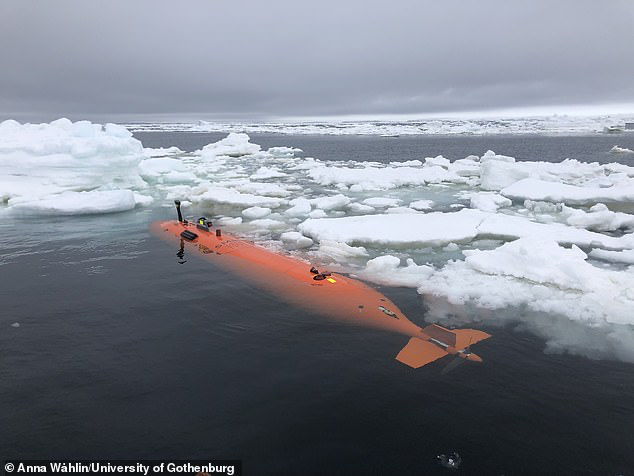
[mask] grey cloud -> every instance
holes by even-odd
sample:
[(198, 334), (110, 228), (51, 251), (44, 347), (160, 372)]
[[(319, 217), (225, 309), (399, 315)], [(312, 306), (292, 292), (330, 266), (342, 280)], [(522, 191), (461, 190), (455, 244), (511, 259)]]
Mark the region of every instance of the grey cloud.
[(634, 64), (632, 60), (634, 2), (558, 1), (510, 2), (506, 1), (448, 2), (409, 1), (371, 2), (358, 0), (310, 2), (287, 1), (130, 1), (111, 0), (107, 2), (6, 0), (0, 6), (0, 55), (3, 72), (0, 76), (0, 119), (13, 115), (46, 119), (66, 115), (76, 118), (168, 115), (265, 117), (291, 115), (382, 114), (446, 112), (524, 106), (634, 102)]

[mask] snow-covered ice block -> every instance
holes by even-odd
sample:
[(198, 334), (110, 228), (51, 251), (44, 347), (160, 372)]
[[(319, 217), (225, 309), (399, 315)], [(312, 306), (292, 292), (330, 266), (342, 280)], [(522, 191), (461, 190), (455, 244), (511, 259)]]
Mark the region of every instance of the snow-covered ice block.
[(90, 191), (78, 192), (68, 191), (58, 194), (35, 197), (31, 199), (26, 197), (16, 198), (9, 200), (12, 213), (28, 215), (79, 215), (112, 213), (130, 210), (136, 207), (135, 194), (129, 190), (113, 190), (109, 191)]
[(309, 218), (312, 218), (316, 219), (319, 218), (323, 218), (327, 216), (326, 212), (325, 211), (320, 209), (316, 209), (307, 214)]
[(327, 240), (333, 240), (349, 244), (358, 243), (392, 246), (421, 245), (438, 245), (452, 242), (470, 240), (477, 236), (477, 228), (485, 216), (480, 212), (473, 210), (464, 210), (457, 213), (436, 213), (420, 214), (414, 213), (406, 214), (353, 216), (338, 218), (309, 219), (299, 225), (299, 230), (304, 234), (320, 241)]
[(347, 206), (351, 201), (347, 196), (341, 194), (337, 194), (337, 195), (325, 197), (319, 197), (312, 200), (311, 201), (317, 208), (328, 211), (329, 210), (339, 210)]
[(493, 160), (482, 163), (480, 170), (481, 186), (484, 190), (489, 190), (498, 191), (521, 180), (531, 176), (531, 171), (527, 168), (512, 162), (508, 162)]
[(170, 183), (189, 182), (196, 180), (196, 175), (188, 169), (182, 160), (172, 158), (160, 157), (142, 160), (139, 165), (139, 174), (148, 181), (161, 179), (161, 181)]
[(308, 215), (311, 211), (312, 207), (310, 201), (305, 198), (297, 198), (290, 201), (289, 204), (292, 205), (290, 208), (284, 211), (285, 214), (294, 217), (300, 217)]
[(572, 226), (584, 228), (596, 231), (615, 231), (621, 229), (634, 229), (634, 215), (618, 212), (610, 211), (606, 205), (602, 203), (598, 203), (590, 208), (589, 212), (585, 212), (584, 210), (576, 209), (562, 205), (562, 213), (565, 217), (566, 223)]
[(363, 191), (384, 190), (405, 186), (424, 185), (428, 183), (440, 183), (444, 182), (457, 183), (466, 183), (467, 179), (440, 166), (418, 167), (389, 167), (366, 164), (362, 167), (357, 168), (337, 166), (324, 166), (319, 164), (309, 170), (309, 176), (316, 182), (324, 186), (335, 185), (343, 185), (350, 186), (350, 190), (357, 192)]
[(445, 168), (448, 168), (450, 165), (450, 161), (446, 158), (441, 155), (439, 155), (433, 158), (429, 157), (425, 158), (425, 160), (424, 167), (428, 167), (437, 166)]
[(496, 249), (488, 251), (472, 250), (464, 250), (465, 262), (473, 269), (485, 274), (510, 276), (538, 283), (553, 285), (574, 290), (587, 291), (593, 289), (593, 278), (595, 274), (595, 268), (586, 262), (587, 255), (574, 245), (570, 248), (563, 248), (554, 241), (535, 238), (521, 238), (512, 242), (507, 243)]
[(613, 262), (629, 264), (634, 265), (634, 249), (618, 251), (614, 251), (598, 249), (593, 249), (589, 254), (590, 257), (604, 260)]
[(247, 224), (258, 229), (263, 229), (267, 230), (272, 229), (283, 228), (287, 226), (287, 224), (281, 221), (268, 218), (260, 218), (262, 219), (257, 219), (250, 222)]
[(0, 201), (24, 196), (30, 198), (55, 194), (67, 191), (88, 191), (102, 187), (124, 189), (135, 188), (142, 189), (147, 185), (139, 175), (138, 165), (144, 158), (142, 144), (131, 135), (124, 127), (112, 124), (100, 125), (84, 121), (72, 122), (67, 119), (60, 119), (47, 124), (23, 124), (10, 120), (0, 123)]
[(386, 209), (385, 212), (387, 214), (406, 214), (417, 213), (417, 211), (408, 207), (401, 206), (399, 207), (394, 207)]
[(616, 154), (634, 154), (634, 151), (628, 148), (622, 148), (617, 145), (614, 145), (610, 151), (610, 152)]
[(451, 303), (458, 304), (472, 303), (480, 307), (499, 309), (509, 306), (526, 306), (536, 312), (542, 312), (557, 316), (564, 316), (571, 320), (589, 322), (594, 325), (611, 324), (633, 324), (632, 312), (634, 308), (634, 274), (601, 269), (587, 263), (585, 253), (575, 247), (566, 249), (549, 240), (525, 238), (504, 245), (494, 250), (486, 251), (465, 251), (465, 261), (452, 261), (420, 283), (418, 290), (421, 294), (442, 295), (447, 297)]
[(489, 150), (480, 158), (480, 162), (485, 163), (491, 161), (493, 161), (515, 163), (516, 159), (513, 157), (497, 154), (493, 150)]
[(354, 247), (342, 242), (340, 242), (333, 240), (322, 240), (321, 239), (318, 250), (313, 254), (322, 260), (330, 259), (336, 262), (344, 262), (355, 259), (367, 257), (369, 252), (363, 247)]
[(500, 214), (487, 214), (478, 227), (478, 234), (483, 237), (490, 237), (502, 239), (530, 238), (537, 239), (546, 239), (567, 245), (574, 244), (578, 246), (603, 248), (617, 250), (634, 247), (634, 235), (630, 234), (619, 237), (608, 236), (602, 234), (557, 223), (539, 223), (531, 221), (523, 217)]
[[(351, 212), (356, 213), (363, 214), (372, 213), (376, 211), (375, 208), (369, 205), (356, 202), (352, 203), (350, 203), (347, 207)], [(315, 217), (310, 217), (313, 218)]]
[(385, 285), (396, 286), (417, 287), (435, 271), (431, 266), (424, 265), (420, 266), (416, 265), (412, 259), (407, 259), (405, 268), (400, 266), (401, 260), (397, 257), (390, 255), (384, 255), (368, 261), (364, 270), (357, 274), (364, 279)]
[(393, 198), (383, 197), (372, 197), (362, 201), (362, 203), (371, 207), (377, 208), (386, 207), (391, 207), (396, 206), (402, 203), (402, 200)]
[(506, 187), (502, 189), (500, 193), (505, 196), (512, 199), (527, 199), (535, 201), (541, 201), (562, 202), (568, 204), (588, 204), (601, 202), (606, 203), (621, 203), (634, 202), (634, 183), (629, 186), (616, 186), (603, 188), (593, 187), (585, 187), (555, 182), (546, 181), (533, 178), (526, 178)]
[(303, 234), (318, 240), (334, 240), (350, 244), (359, 243), (377, 246), (401, 247), (406, 246), (443, 246), (451, 242), (463, 242), (472, 240), (476, 237), (507, 239), (511, 240), (524, 237), (547, 238), (558, 243), (618, 250), (634, 247), (634, 235), (627, 235), (620, 237), (613, 237), (556, 223), (537, 223), (523, 217), (489, 213), (471, 209), (464, 209), (457, 212), (446, 213), (438, 212), (423, 214), (412, 213), (404, 214), (387, 214), (343, 217), (337, 218), (309, 219), (297, 226)]
[(243, 222), (242, 217), (234, 217), (226, 216), (218, 219), (217, 222), (218, 225), (228, 225), (230, 226), (235, 225), (239, 225)]
[(241, 193), (235, 190), (208, 184), (197, 187), (193, 192), (190, 198), (193, 203), (223, 204), (248, 207), (254, 206), (258, 206), (270, 208), (276, 208), (286, 201), (281, 199), (256, 195), (245, 193)]
[(276, 168), (272, 167), (267, 167), (263, 166), (258, 169), (255, 173), (251, 175), (251, 179), (262, 180), (276, 178), (286, 177), (288, 174), (281, 172)]
[(414, 159), (415, 160), (401, 161), (403, 162), (393, 161), (389, 162), (389, 165), (393, 167), (415, 167), (422, 166), (423, 164), (420, 160)]
[[(134, 199), (137, 206), (148, 206), (154, 203), (154, 198), (151, 196), (146, 195), (135, 192), (134, 193)], [(180, 204), (183, 206), (183, 203)]]
[(261, 147), (259, 145), (250, 143), (250, 138), (247, 134), (241, 133), (234, 133), (232, 132), (225, 138), (217, 142), (206, 145), (200, 152), (201, 157), (206, 160), (213, 160), (219, 156), (239, 157), (254, 154), (260, 151)]
[(154, 157), (164, 157), (170, 155), (177, 155), (185, 152), (175, 146), (167, 148), (143, 148), (143, 152), (145, 156), (153, 158)]
[(409, 207), (415, 210), (429, 210), (433, 208), (434, 202), (435, 201), (429, 200), (418, 200), (416, 201), (410, 202)]
[(459, 159), (453, 162), (449, 166), (449, 170), (459, 176), (464, 177), (476, 177), (480, 176), (480, 170), (481, 164), (477, 161), (473, 159), (469, 158)]
[(266, 152), (272, 156), (276, 158), (293, 158), (295, 155), (303, 152), (302, 149), (297, 148), (285, 147), (270, 147)]
[(286, 232), (281, 234), (280, 237), (281, 240), (287, 248), (294, 249), (298, 249), (307, 248), (313, 245), (313, 240), (305, 236), (298, 232), (290, 231), (292, 232)]
[(496, 193), (492, 192), (481, 192), (479, 193), (475, 193), (471, 195), (470, 204), (471, 208), (475, 208), (489, 212), (496, 212), (499, 208), (511, 206), (513, 201)]
[(242, 215), (248, 218), (253, 219), (257, 219), (262, 218), (271, 214), (271, 209), (265, 207), (253, 206), (255, 207), (250, 207), (242, 211)]
[(274, 197), (287, 197), (291, 195), (291, 192), (284, 186), (276, 183), (260, 182), (249, 182), (251, 181), (237, 184), (232, 187), (241, 192)]

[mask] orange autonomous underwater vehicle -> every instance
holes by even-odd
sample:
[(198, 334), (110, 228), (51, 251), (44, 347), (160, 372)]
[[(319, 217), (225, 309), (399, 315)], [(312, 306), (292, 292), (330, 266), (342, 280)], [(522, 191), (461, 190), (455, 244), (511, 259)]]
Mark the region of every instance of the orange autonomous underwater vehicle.
[(450, 330), (435, 324), (422, 328), (407, 319), (400, 309), (380, 292), (357, 280), (338, 273), (323, 272), (298, 259), (273, 252), (248, 241), (224, 234), (203, 217), (194, 223), (182, 218), (179, 201), (175, 201), (179, 221), (165, 221), (152, 223), (151, 229), (158, 237), (180, 244), (180, 252), (184, 253), (185, 248), (195, 250), (206, 257), (213, 259), (214, 263), (240, 276), (259, 287), (267, 290), (290, 303), (330, 317), (344, 320), (356, 324), (384, 329), (410, 337), (409, 343), (395, 356), (397, 360), (413, 368), (418, 368), (450, 354), (465, 360), (481, 362), (481, 358), (470, 351), (470, 345), (490, 337), (486, 332), (470, 329), (460, 329)]

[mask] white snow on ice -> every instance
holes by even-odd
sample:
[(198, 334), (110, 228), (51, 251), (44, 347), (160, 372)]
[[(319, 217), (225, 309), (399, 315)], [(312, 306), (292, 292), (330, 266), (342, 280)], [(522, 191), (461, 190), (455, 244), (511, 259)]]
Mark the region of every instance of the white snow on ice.
[(10, 120), (0, 123), (0, 200), (6, 202), (10, 211), (18, 213), (67, 214), (106, 213), (132, 209), (135, 205), (133, 190), (143, 190), (148, 186), (140, 176), (139, 165), (144, 158), (142, 143), (133, 138), (124, 127), (113, 124), (100, 125), (84, 121), (72, 122), (67, 119), (60, 119), (47, 124), (23, 124)]

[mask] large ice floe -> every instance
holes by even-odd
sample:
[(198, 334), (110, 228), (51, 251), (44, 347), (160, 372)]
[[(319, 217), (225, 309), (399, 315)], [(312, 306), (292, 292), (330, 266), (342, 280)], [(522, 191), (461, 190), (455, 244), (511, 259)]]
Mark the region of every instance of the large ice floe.
[(113, 124), (101, 125), (83, 121), (73, 123), (65, 118), (47, 124), (23, 124), (10, 120), (0, 123), (0, 198), (6, 205), (9, 212), (23, 214), (59, 214), (64, 215), (115, 212), (129, 210), (137, 205), (148, 204), (152, 199), (139, 193), (147, 187), (140, 175), (139, 165), (145, 157), (142, 145), (124, 127)]
[[(400, 162), (326, 161), (305, 156), (298, 148), (279, 146), (264, 150), (246, 134), (236, 132), (195, 152), (184, 152), (175, 148), (146, 149), (122, 127), (61, 120), (46, 125), (21, 125), (11, 120), (0, 124), (0, 190), (6, 214), (64, 214), (101, 213), (128, 210), (141, 205), (167, 206), (175, 199), (181, 199), (186, 215), (205, 215), (230, 231), (322, 267), (341, 270), (381, 284), (411, 287), (422, 295), (427, 320), (459, 325), (477, 321), (486, 325), (519, 324), (545, 338), (549, 351), (567, 351), (595, 358), (616, 358), (634, 363), (634, 168), (622, 163), (586, 163), (571, 159), (560, 162), (522, 161), (490, 151), (451, 161), (441, 155)], [(626, 162), (629, 153), (612, 150), (612, 156)]]

